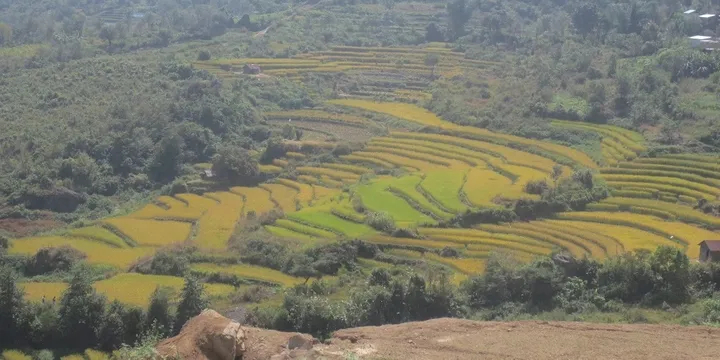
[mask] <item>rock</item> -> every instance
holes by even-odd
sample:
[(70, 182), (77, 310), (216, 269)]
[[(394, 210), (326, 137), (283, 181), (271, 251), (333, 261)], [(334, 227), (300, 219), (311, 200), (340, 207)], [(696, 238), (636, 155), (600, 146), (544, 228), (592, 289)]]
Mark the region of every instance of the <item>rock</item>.
[(224, 317), (213, 310), (204, 310), (201, 314), (189, 320), (183, 327), (177, 336), (162, 341), (157, 347), (157, 351), (160, 357), (171, 359), (223, 360), (233, 360), (242, 358), (245, 350), (246, 333), (240, 324)]
[(298, 334), (291, 337), (288, 342), (288, 350), (301, 349), (308, 350), (313, 347), (313, 338), (307, 335)]

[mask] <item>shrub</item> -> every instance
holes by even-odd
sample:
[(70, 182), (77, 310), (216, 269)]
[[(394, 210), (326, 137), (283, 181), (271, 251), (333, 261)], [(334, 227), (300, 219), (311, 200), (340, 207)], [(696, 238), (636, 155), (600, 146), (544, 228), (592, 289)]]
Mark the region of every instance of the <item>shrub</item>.
[(536, 180), (530, 181), (526, 183), (524, 189), (526, 193), (531, 194), (540, 195), (542, 194), (549, 189), (549, 185), (545, 179), (541, 179), (543, 180)]
[(195, 250), (194, 248), (175, 248), (177, 249), (164, 250), (157, 253), (149, 260), (137, 264), (130, 270), (145, 274), (183, 276), (187, 272), (190, 256)]
[(33, 257), (29, 259), (26, 265), (26, 274), (30, 276), (45, 274), (58, 271), (68, 271), (72, 268), (74, 264), (86, 257), (85, 254), (75, 249), (68, 246), (61, 246), (63, 247), (51, 248), (44, 248), (38, 251)]
[(203, 50), (198, 53), (197, 61), (207, 61), (211, 59), (211, 56), (209, 52), (205, 50)]
[(395, 229), (395, 223), (392, 217), (389, 213), (385, 212), (370, 212), (366, 214), (365, 221), (368, 225), (379, 231), (385, 232), (391, 234)]

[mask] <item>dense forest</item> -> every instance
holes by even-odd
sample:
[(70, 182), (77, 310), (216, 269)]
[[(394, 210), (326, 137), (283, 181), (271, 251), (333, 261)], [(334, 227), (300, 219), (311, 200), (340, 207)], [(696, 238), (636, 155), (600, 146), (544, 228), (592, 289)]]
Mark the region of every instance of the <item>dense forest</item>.
[[(481, 320), (546, 319), (615, 322), (663, 322), (712, 325), (720, 323), (720, 269), (716, 263), (698, 263), (697, 243), (718, 234), (720, 227), (720, 52), (693, 45), (689, 36), (720, 37), (720, 20), (697, 15), (720, 11), (715, 1), (613, 0), (436, 0), (418, 1), (384, 0), (237, 1), (223, 0), (0, 0), (0, 273), (0, 360), (6, 347), (21, 349), (39, 360), (98, 350), (122, 359), (143, 359), (158, 340), (178, 333), (185, 321), (210, 305), (222, 310), (240, 307), (247, 323), (274, 329), (309, 333), (322, 339), (336, 329), (454, 316)], [(148, 283), (132, 299), (116, 293)]]

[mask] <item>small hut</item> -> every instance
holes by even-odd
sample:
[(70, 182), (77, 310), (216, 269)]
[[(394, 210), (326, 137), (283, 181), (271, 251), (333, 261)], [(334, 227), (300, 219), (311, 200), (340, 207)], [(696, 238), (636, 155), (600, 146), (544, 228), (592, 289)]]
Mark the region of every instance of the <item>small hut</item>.
[(260, 74), (262, 70), (261, 69), (258, 65), (254, 64), (245, 64), (243, 67), (243, 73), (246, 74)]
[(700, 253), (699, 260), (702, 262), (720, 262), (720, 240), (705, 240), (700, 243)]

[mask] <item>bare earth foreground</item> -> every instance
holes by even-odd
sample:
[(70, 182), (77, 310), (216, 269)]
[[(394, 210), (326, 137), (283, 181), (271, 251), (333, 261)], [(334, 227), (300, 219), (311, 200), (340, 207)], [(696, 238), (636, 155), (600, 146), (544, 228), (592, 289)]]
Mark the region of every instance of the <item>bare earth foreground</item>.
[(173, 358), (207, 360), (230, 360), (240, 358), (244, 360), (335, 359), (339, 360), (354, 359), (382, 360), (397, 359), (407, 360), (468, 359), (665, 359), (720, 359), (720, 328), (688, 327), (665, 325), (631, 325), (528, 321), (520, 322), (481, 322), (457, 319), (442, 319), (393, 325), (347, 329), (335, 332), (332, 338), (322, 344), (308, 335), (245, 327), (211, 310), (207, 310), (186, 323), (179, 335), (158, 344), (158, 354)]
[[(615, 325), (563, 322), (480, 322), (456, 319), (438, 319), (428, 321), (376, 327), (366, 327), (337, 331), (330, 346), (315, 346), (322, 353), (340, 353), (354, 350), (360, 358), (375, 359), (596, 359), (720, 359), (720, 329), (701, 327), (688, 327), (661, 325)], [(354, 340), (355, 344), (339, 339)]]

